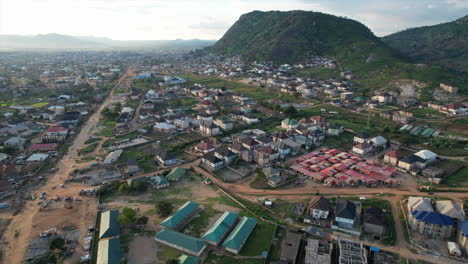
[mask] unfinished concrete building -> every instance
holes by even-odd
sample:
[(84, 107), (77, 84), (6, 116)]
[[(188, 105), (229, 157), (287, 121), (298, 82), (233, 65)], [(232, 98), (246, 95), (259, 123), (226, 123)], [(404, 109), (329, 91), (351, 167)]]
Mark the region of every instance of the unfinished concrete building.
[(354, 241), (342, 239), (338, 239), (339, 253), (339, 264), (366, 264), (368, 263), (367, 258), (367, 252), (363, 245), (361, 243)]
[(307, 241), (307, 245), (305, 247), (305, 259), (304, 263), (307, 264), (330, 264), (331, 262), (331, 253), (332, 255), (333, 244), (328, 242), (324, 242), (319, 240), (309, 238)]

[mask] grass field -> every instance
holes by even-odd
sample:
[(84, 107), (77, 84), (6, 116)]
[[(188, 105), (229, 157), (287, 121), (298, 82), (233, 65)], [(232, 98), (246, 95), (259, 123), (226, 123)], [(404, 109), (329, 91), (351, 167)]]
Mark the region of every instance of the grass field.
[[(259, 221), (248, 239), (245, 244), (240, 253), (240, 255), (245, 256), (260, 256), (263, 251), (268, 251), (270, 247), (270, 242), (271, 242), (276, 229), (274, 225), (264, 222)], [(261, 241), (264, 243), (257, 243)]]
[(93, 143), (88, 145), (87, 145), (78, 151), (78, 155), (84, 155), (90, 153), (94, 151), (98, 145), (98, 143)]
[(250, 97), (257, 100), (264, 100), (271, 99), (276, 97), (276, 93), (272, 93), (268, 92), (265, 88), (261, 88), (257, 86), (253, 86), (242, 83), (238, 81), (233, 81), (221, 79), (217, 77), (209, 77), (194, 75), (181, 75), (180, 77), (184, 78), (188, 80), (188, 85), (198, 83), (205, 84), (212, 87), (225, 87), (232, 91), (241, 93)]
[(109, 121), (104, 121), (102, 124), (102, 129), (99, 134), (102, 136), (107, 137), (108, 137), (112, 136), (113, 132), (116, 123), (115, 121), (111, 121), (107, 120)]
[(50, 104), (48, 103), (50, 102), (40, 102), (30, 105), (30, 107), (39, 108), (44, 107)]

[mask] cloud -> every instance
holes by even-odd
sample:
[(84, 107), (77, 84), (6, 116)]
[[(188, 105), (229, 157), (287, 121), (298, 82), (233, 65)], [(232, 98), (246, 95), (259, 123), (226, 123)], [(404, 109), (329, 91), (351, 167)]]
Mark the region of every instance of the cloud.
[(468, 0), (305, 0), (196, 0), (40, 0), (0, 0), (0, 34), (22, 34), (59, 33), (73, 35), (91, 35), (107, 37), (115, 39), (170, 39), (183, 38), (216, 39), (221, 37), (228, 29), (242, 14), (255, 10), (295, 10), (299, 9), (317, 11), (352, 18), (368, 26), (374, 33), (381, 36), (411, 27), (436, 24), (453, 20), (468, 14)]

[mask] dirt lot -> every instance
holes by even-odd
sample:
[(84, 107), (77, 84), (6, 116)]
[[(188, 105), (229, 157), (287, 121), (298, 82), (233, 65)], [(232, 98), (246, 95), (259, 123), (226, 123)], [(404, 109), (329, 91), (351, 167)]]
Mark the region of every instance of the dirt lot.
[(130, 243), (129, 248), (129, 252), (127, 258), (127, 264), (150, 264), (159, 263), (157, 254), (158, 250), (158, 244), (154, 240), (153, 236), (136, 236)]

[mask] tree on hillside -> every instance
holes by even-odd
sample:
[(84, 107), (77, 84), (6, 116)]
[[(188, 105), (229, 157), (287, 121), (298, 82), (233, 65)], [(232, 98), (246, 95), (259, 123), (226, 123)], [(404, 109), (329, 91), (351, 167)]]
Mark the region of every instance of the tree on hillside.
[(162, 201), (157, 204), (157, 210), (159, 214), (163, 217), (166, 217), (170, 215), (173, 209), (173, 205), (169, 202), (166, 201)]

